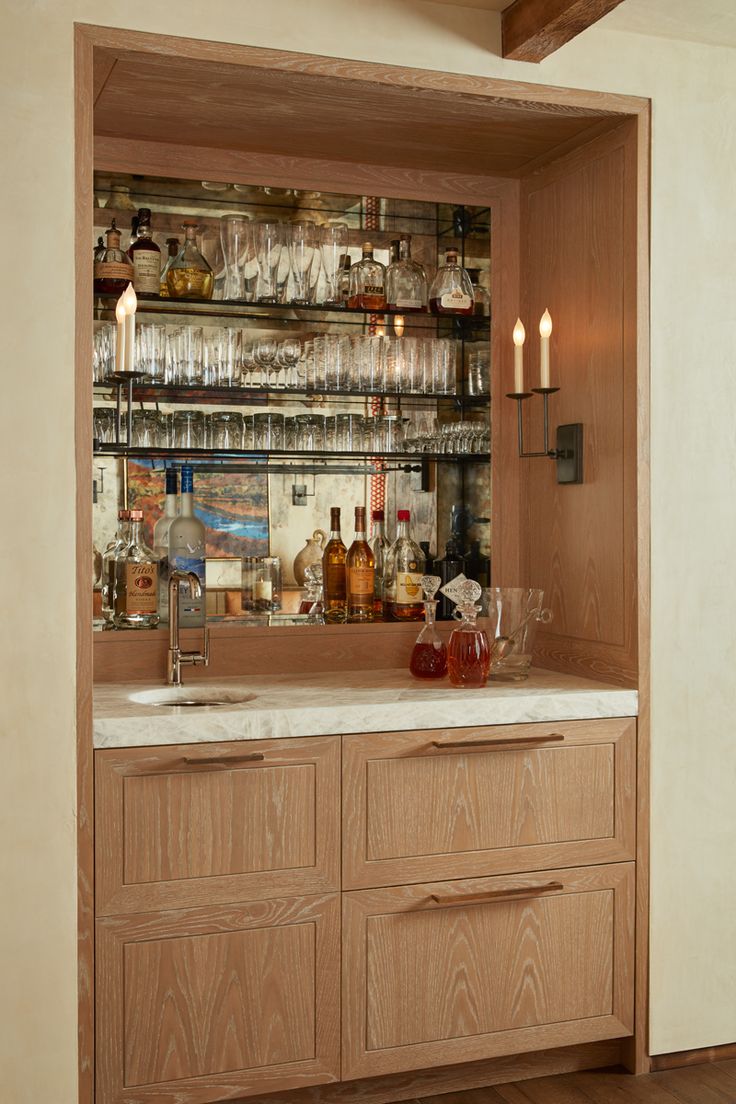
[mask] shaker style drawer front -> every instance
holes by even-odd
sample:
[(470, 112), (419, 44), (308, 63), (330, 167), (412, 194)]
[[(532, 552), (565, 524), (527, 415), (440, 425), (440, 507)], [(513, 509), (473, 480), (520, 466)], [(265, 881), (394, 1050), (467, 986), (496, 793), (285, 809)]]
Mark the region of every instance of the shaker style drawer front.
[(603, 720), (345, 736), (343, 747), (343, 885), (347, 889), (418, 882), (433, 878), (466, 877), (635, 858), (635, 720)]
[(321, 897), (270, 900), (247, 905), (102, 919), (97, 923), (97, 1104), (199, 1104), (331, 1082), (339, 1078), (339, 991), (340, 907), (338, 894)]
[(316, 892), (339, 888), (339, 736), (313, 739), (186, 745), (96, 752), (96, 826), (97, 914), (106, 915)]
[(351, 892), (343, 895), (343, 1079), (379, 1075), (624, 1036), (633, 1030), (634, 863)]

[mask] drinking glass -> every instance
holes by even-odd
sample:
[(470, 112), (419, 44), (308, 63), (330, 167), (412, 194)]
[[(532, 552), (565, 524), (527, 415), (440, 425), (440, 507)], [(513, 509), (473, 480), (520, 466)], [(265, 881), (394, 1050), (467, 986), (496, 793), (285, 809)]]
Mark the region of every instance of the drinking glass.
[(403, 336), (400, 340), (402, 344), (399, 391), (412, 394), (420, 394), (422, 390), (423, 377), (421, 371), (420, 346), (420, 338)]
[(289, 228), (289, 247), (294, 288), (293, 303), (300, 305), (305, 305), (311, 302), (312, 290), (313, 268), (319, 257), (318, 247), (319, 243), (316, 223), (308, 220), (292, 222)]
[(203, 331), (201, 327), (189, 326), (180, 326), (176, 332), (175, 339), (175, 383), (182, 386), (203, 384)]
[(247, 256), (250, 236), (248, 220), (241, 214), (224, 214), (220, 221), (220, 236), (225, 265), (225, 277), (224, 298), (228, 300), (242, 300), (246, 299), (243, 259)]
[(336, 432), (335, 451), (360, 452), (363, 447), (363, 431), (364, 419), (362, 415), (354, 414), (337, 414), (336, 419)]
[(159, 448), (162, 444), (162, 429), (159, 415), (157, 411), (145, 410), (137, 410), (132, 412), (132, 424), (131, 443), (134, 448)]
[(242, 562), (241, 606), (244, 611), (251, 612), (255, 610), (255, 591), (256, 575), (259, 562), (259, 557), (243, 557)]
[(544, 591), (540, 589), (490, 587), (482, 590), (480, 617), (488, 620), (484, 627), (491, 642), (491, 664), (490, 679), (500, 681), (522, 681), (528, 677), (537, 625), (549, 623), (552, 619), (551, 610), (543, 608)]
[(324, 444), (324, 416), (305, 414), (295, 416), (296, 429), (295, 446), (297, 451), (305, 452), (322, 451)]
[(257, 301), (265, 303), (278, 303), (278, 288), (277, 284), (279, 265), (282, 255), (284, 243), (283, 228), (279, 221), (267, 218), (254, 221), (254, 240), (258, 270)]
[(342, 256), (346, 254), (348, 249), (348, 229), (347, 224), (339, 222), (322, 227), (320, 231), (320, 246), (323, 270), (327, 287), (327, 296), (324, 302), (329, 305), (342, 305), (339, 296), (337, 284), (337, 277)]
[(214, 449), (233, 450), (241, 450), (243, 446), (243, 433), (244, 427), (243, 416), (240, 412), (226, 411), (212, 413), (210, 421), (210, 432), (209, 447)]
[(434, 391), (439, 394), (454, 394), (456, 390), (457, 362), (457, 341), (445, 338), (432, 339), (433, 349), (433, 375)]
[(470, 351), (468, 363), (467, 388), (469, 396), (479, 396), (488, 394), (490, 387), (490, 353), (488, 349)]
[(276, 357), (277, 364), (284, 370), (284, 379), (283, 386), (290, 388), (297, 388), (298, 382), (296, 368), (301, 356), (302, 350), (301, 343), (297, 337), (283, 339), (279, 344)]
[(204, 447), (205, 427), (203, 412), (191, 410), (179, 410), (174, 413), (173, 424), (173, 447), (181, 449)]
[(115, 443), (115, 410), (110, 407), (93, 407), (93, 438), (103, 444)]
[(115, 371), (116, 333), (116, 326), (110, 323), (106, 323), (96, 329), (94, 334), (93, 355), (93, 383), (103, 383), (110, 374)]
[(166, 328), (163, 324), (151, 322), (140, 322), (136, 328), (136, 370), (144, 374), (146, 378), (143, 382), (160, 383), (165, 382), (166, 336)]
[(283, 447), (284, 433), (284, 417), (281, 413), (269, 412), (260, 412), (254, 415), (254, 446), (256, 450), (279, 450)]
[(262, 370), (261, 386), (268, 387), (272, 386), (275, 378), (274, 367), (274, 362), (276, 358), (278, 347), (278, 341), (274, 338), (260, 338), (254, 344), (253, 349), (253, 353), (256, 365)]
[(217, 377), (217, 385), (221, 387), (229, 387), (238, 386), (241, 380), (240, 367), (241, 356), (240, 352), (241, 332), (238, 328), (222, 327), (219, 331), (219, 355)]
[(253, 450), (254, 446), (254, 414), (243, 415), (243, 444), (242, 446), (244, 450)]
[(240, 363), (242, 383), (245, 388), (255, 388), (262, 386), (262, 371), (260, 365), (256, 362), (254, 347), (252, 343), (247, 343), (245, 331), (241, 331), (241, 356)]

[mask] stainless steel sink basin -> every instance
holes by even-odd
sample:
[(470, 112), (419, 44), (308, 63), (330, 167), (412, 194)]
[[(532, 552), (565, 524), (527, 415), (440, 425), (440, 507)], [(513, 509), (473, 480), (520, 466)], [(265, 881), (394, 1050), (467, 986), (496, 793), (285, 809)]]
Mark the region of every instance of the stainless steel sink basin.
[(257, 695), (231, 688), (200, 686), (173, 687), (139, 692), (129, 696), (131, 701), (140, 704), (164, 707), (185, 707), (189, 708), (200, 707), (220, 707), (244, 704), (254, 700)]

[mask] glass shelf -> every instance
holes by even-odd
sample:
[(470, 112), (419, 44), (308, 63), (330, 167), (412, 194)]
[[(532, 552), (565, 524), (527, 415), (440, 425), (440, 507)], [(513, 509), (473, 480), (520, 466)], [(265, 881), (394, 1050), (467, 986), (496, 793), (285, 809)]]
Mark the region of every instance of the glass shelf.
[(374, 452), (271, 450), (226, 450), (195, 448), (145, 448), (129, 447), (123, 444), (101, 444), (94, 442), (94, 456), (126, 457), (130, 459), (194, 459), (243, 460), (268, 462), (271, 458), (313, 461), (336, 460), (393, 463), (421, 465), (423, 461), (458, 464), (475, 463), (487, 464), (490, 460), (489, 453), (428, 453)]
[[(374, 398), (396, 400), (400, 403), (410, 404), (412, 408), (422, 405), (432, 406), (440, 402), (452, 403), (456, 408), (482, 408), (488, 406), (491, 395), (464, 396), (460, 394), (423, 394), (392, 391), (371, 392), (333, 389), (303, 389), (287, 388), (273, 389), (238, 387), (191, 387), (162, 384), (133, 384), (134, 401), (172, 404), (247, 405), (261, 405), (279, 400), (317, 399), (323, 402), (335, 402), (346, 403), (352, 400), (363, 404)], [(112, 381), (93, 383), (93, 390), (98, 393), (111, 393), (113, 399), (118, 385)]]

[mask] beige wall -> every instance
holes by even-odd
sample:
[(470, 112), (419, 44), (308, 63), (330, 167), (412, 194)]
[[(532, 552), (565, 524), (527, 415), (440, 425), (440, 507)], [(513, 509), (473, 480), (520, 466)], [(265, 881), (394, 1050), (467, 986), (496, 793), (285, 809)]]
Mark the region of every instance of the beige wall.
[(75, 911), (72, 357), (73, 353), (73, 21), (106, 22), (144, 30), (652, 96), (654, 108), (652, 264), (653, 360), (653, 686), (654, 758), (652, 1049), (665, 1051), (736, 1041), (735, 838), (734, 644), (729, 630), (736, 612), (731, 573), (736, 532), (733, 492), (736, 461), (733, 408), (736, 401), (733, 196), (735, 76), (733, 51), (595, 28), (539, 67), (499, 61), (497, 16), (415, 0), (375, 0), (371, 5), (340, 0), (210, 0), (206, 3), (129, 0), (125, 7), (84, 0), (4, 0), (0, 55), (3, 209), (2, 317), (4, 390), (0, 404), (3, 600), (0, 651), (2, 714), (0, 921), (0, 1085), (8, 1104), (71, 1104), (75, 1097)]

